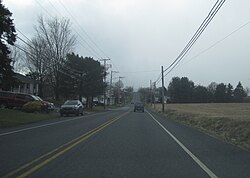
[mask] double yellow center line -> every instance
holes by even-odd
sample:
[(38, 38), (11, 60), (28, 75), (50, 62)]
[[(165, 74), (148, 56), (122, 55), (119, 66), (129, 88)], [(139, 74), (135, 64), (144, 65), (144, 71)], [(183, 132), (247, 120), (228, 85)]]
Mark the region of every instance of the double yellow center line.
[(23, 178), (28, 176), (36, 171), (53, 160), (62, 155), (82, 142), (86, 140), (95, 134), (99, 132), (105, 128), (118, 120), (129, 113), (130, 112), (126, 112), (106, 122), (76, 138), (72, 140), (45, 154), (22, 166), (15, 170), (11, 172), (4, 176), (3, 177), (3, 178), (14, 177)]

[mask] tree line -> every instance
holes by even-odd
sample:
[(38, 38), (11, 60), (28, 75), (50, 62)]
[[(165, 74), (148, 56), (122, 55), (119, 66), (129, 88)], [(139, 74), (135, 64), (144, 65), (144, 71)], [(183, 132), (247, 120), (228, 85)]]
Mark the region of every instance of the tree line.
[[(21, 71), (28, 74), (26, 75), (38, 81), (39, 81), (39, 93), (35, 93), (42, 97), (49, 94), (57, 100), (61, 98), (67, 98), (86, 97), (88, 100), (104, 93), (107, 85), (103, 80), (106, 74), (105, 68), (101, 65), (99, 61), (95, 60), (91, 57), (83, 57), (74, 53), (74, 48), (76, 45), (76, 36), (72, 33), (69, 19), (55, 17), (53, 18), (44, 19), (42, 16), (38, 17), (37, 25), (34, 27), (35, 35), (30, 39), (17, 37), (17, 35), (13, 21), (11, 18), (12, 13), (3, 5), (1, 0), (0, 1), (0, 12), (1, 16), (0, 23), (1, 40), (0, 47), (0, 53), (1, 57), (0, 66), (0, 87), (4, 90), (9, 90), (15, 84), (14, 75), (14, 70), (18, 70), (13, 65), (14, 61), (22, 60)], [(21, 44), (17, 44), (15, 43), (18, 38)], [(17, 52), (22, 55), (11, 55)], [(14, 58), (18, 56), (18, 60)]]
[(204, 103), (215, 102), (219, 103), (232, 102), (242, 102), (243, 100), (247, 95), (247, 91), (243, 87), (240, 81), (235, 88), (229, 82), (228, 84), (222, 83), (216, 84), (218, 83), (213, 82), (206, 87), (201, 85), (195, 85), (193, 81), (190, 80), (186, 77), (174, 77), (169, 84), (168, 88), (167, 93), (170, 98), (170, 102), (179, 103), (191, 103), (189, 102), (198, 103)]
[[(232, 84), (228, 83), (229, 84), (221, 83), (218, 84), (214, 82), (211, 83), (207, 86), (197, 85), (191, 80), (186, 77), (173, 77), (169, 84), (167, 88), (164, 88), (164, 92), (165, 100), (170, 103), (216, 103), (242, 102), (247, 95), (250, 89), (245, 89), (239, 81), (235, 89)], [(139, 91), (141, 94), (143, 101), (148, 102), (154, 101), (158, 102), (162, 102), (162, 87), (152, 89), (148, 88), (140, 88)]]
[[(124, 88), (122, 81), (112, 83), (109, 88), (103, 79), (107, 76), (107, 72), (103, 65), (92, 57), (84, 57), (74, 53), (74, 49), (77, 44), (76, 36), (72, 33), (69, 19), (55, 17), (46, 19), (42, 16), (38, 17), (37, 24), (34, 29), (34, 35), (30, 40), (22, 34), (17, 36), (14, 24), (11, 18), (12, 13), (3, 5), (1, 0), (0, 1), (0, 12), (1, 16), (0, 23), (0, 33), (1, 37), (0, 50), (1, 59), (0, 64), (0, 87), (4, 90), (10, 90), (15, 84), (14, 71), (25, 73), (29, 77), (39, 82), (39, 93), (35, 94), (45, 98), (49, 97), (58, 100), (77, 98), (81, 99), (84, 96), (87, 100), (87, 105), (91, 105), (93, 98), (104, 94), (105, 91), (110, 90), (108, 92), (111, 97), (115, 98), (115, 103), (125, 103), (126, 99), (132, 96), (133, 90), (132, 86)], [(18, 38), (19, 43), (15, 43)]]

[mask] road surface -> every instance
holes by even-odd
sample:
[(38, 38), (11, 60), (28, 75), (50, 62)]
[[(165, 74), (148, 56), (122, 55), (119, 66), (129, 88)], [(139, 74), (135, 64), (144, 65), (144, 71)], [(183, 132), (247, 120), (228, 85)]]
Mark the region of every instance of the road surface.
[(157, 114), (147, 110), (143, 113), (137, 112), (133, 112), (132, 106), (110, 110), (105, 112), (76, 117), (64, 117), (56, 120), (46, 121), (10, 129), (4, 129), (0, 130), (0, 141), (1, 145), (0, 150), (0, 177), (32, 177), (36, 178), (43, 177), (51, 177), (55, 178), (60, 177), (104, 177), (132, 177), (139, 178), (154, 177), (158, 178), (163, 177), (190, 177), (194, 178), (211, 177), (222, 177), (229, 178), (231, 177), (250, 178), (250, 153), (230, 144), (226, 143), (187, 126), (182, 125), (171, 120), (164, 118)]

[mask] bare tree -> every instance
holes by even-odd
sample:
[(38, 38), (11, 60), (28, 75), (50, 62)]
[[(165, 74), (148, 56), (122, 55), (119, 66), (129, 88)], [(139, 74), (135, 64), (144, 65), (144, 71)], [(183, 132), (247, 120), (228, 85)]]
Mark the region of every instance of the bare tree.
[(71, 52), (76, 43), (76, 38), (72, 33), (70, 29), (71, 25), (69, 20), (64, 18), (60, 19), (55, 17), (55, 18), (45, 20), (42, 16), (38, 18), (38, 25), (35, 29), (36, 31), (36, 35), (27, 47), (29, 52), (27, 56), (28, 61), (31, 71), (38, 73), (41, 78), (41, 82), (46, 76), (49, 79), (50, 83), (54, 90), (56, 100), (60, 99), (59, 98), (60, 78), (60, 73), (62, 69), (64, 63), (66, 59), (66, 55)]
[(10, 52), (11, 52), (9, 56), (10, 56), (11, 60), (12, 58), (11, 64), (14, 70), (14, 72), (20, 73), (24, 73), (27, 69), (25, 66), (25, 56), (24, 58), (25, 54), (24, 55), (23, 51), (22, 51), (15, 46), (9, 46)]
[(43, 90), (46, 78), (47, 77), (49, 73), (48, 64), (50, 62), (50, 58), (47, 53), (48, 47), (44, 39), (39, 38), (39, 36), (36, 36), (30, 41), (26, 47), (26, 65), (29, 70), (29, 71), (28, 75), (32, 78), (39, 81), (39, 91), (38, 95), (43, 96)]

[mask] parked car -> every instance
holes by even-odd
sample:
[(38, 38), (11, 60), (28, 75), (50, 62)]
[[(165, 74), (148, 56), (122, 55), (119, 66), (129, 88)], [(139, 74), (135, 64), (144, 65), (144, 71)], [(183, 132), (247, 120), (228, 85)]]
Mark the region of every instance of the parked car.
[(53, 110), (54, 108), (54, 104), (43, 100), (39, 97), (34, 95), (22, 93), (10, 92), (4, 91), (0, 91), (0, 107), (3, 108), (11, 108), (9, 109), (16, 107), (20, 108), (25, 104), (30, 101), (38, 101), (42, 103), (43, 109), (48, 110)]
[(2, 91), (0, 93), (0, 103), (1, 107), (6, 108), (21, 107), (26, 103), (30, 101), (34, 101), (37, 99), (31, 95), (19, 93), (10, 92)]
[(134, 105), (134, 112), (139, 111), (145, 112), (144, 111), (144, 104), (140, 102), (136, 102)]
[(46, 110), (51, 111), (53, 111), (55, 108), (54, 104), (50, 102), (46, 101), (45, 101), (38, 96), (35, 96), (35, 98), (43, 104), (46, 108)]
[(63, 116), (64, 114), (68, 115), (69, 114), (75, 114), (77, 117), (79, 114), (83, 115), (83, 110), (84, 108), (82, 104), (79, 100), (67, 100), (61, 107), (59, 113), (60, 111), (60, 115)]

